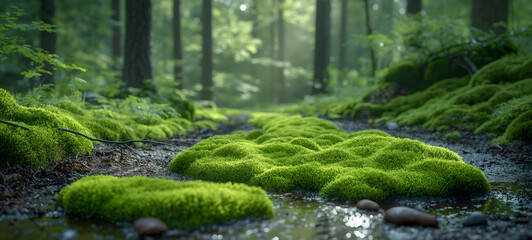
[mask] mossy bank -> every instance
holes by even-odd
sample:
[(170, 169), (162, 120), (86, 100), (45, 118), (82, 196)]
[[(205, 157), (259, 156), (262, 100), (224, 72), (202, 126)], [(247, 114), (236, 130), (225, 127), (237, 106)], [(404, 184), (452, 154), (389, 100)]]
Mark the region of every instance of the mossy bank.
[(481, 194), (491, 191), (489, 185), (481, 170), (464, 163), (457, 154), (444, 148), (431, 146), (418, 141), (404, 138), (397, 138), (378, 130), (367, 130), (348, 134), (329, 121), (312, 117), (293, 116), (289, 117), (275, 114), (256, 114), (250, 122), (264, 128), (249, 133), (239, 132), (232, 135), (211, 137), (177, 155), (169, 167), (171, 171), (183, 173), (194, 178), (219, 182), (229, 181), (247, 183), (265, 188), (266, 190), (284, 192), (300, 188), (310, 190), (318, 190), (322, 196), (352, 200), (366, 199), (381, 200), (394, 196), (439, 196)]
[(58, 195), (58, 200), (62, 207), (66, 209), (68, 213), (89, 217), (98, 217), (112, 222), (121, 221), (133, 221), (139, 217), (152, 216), (160, 218), (170, 226), (179, 227), (192, 227), (196, 226), (222, 223), (229, 220), (253, 216), (270, 218), (274, 216), (273, 204), (262, 189), (238, 183), (214, 183), (198, 181), (188, 182), (177, 182), (169, 180), (141, 177), (128, 177), (120, 178), (112, 176), (98, 175), (83, 178), (62, 189)]
[[(195, 114), (199, 122), (188, 119), (176, 109), (166, 104), (149, 103), (142, 99), (132, 96), (122, 100), (109, 100), (105, 106), (93, 105), (83, 108), (83, 104), (77, 104), (67, 99), (59, 99), (51, 104), (41, 104), (37, 106), (29, 107), (20, 105), (11, 94), (3, 89), (0, 89), (0, 120), (11, 122), (29, 128), (29, 130), (5, 124), (0, 124), (0, 159), (4, 162), (22, 162), (34, 168), (46, 167), (59, 160), (66, 153), (88, 153), (92, 151), (94, 145), (90, 140), (74, 134), (54, 129), (58, 127), (73, 130), (95, 138), (113, 141), (160, 139), (191, 130), (206, 127), (216, 129), (218, 123), (228, 120), (225, 116), (214, 110), (199, 108)], [(187, 108), (194, 109), (194, 105)]]

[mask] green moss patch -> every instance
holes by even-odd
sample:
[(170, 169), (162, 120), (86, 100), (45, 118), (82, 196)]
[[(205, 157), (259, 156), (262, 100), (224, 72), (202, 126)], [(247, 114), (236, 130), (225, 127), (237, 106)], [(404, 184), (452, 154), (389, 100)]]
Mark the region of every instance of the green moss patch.
[(419, 196), (423, 195), (438, 196), (446, 196), (458, 194), (478, 194), (490, 191), (489, 185), (481, 170), (464, 163), (457, 154), (444, 148), (431, 146), (415, 140), (392, 137), (387, 133), (377, 130), (367, 130), (348, 134), (329, 121), (313, 117), (287, 116), (272, 114), (256, 114), (250, 122), (263, 128), (250, 133), (240, 132), (231, 135), (211, 137), (177, 155), (169, 167), (171, 171), (183, 173), (194, 178), (212, 181), (229, 181), (247, 183), (262, 187), (267, 190), (284, 192), (299, 188), (320, 191), (321, 196), (354, 200), (364, 199), (382, 200), (392, 196)]
[(170, 180), (157, 179), (144, 177), (135, 177), (119, 178), (111, 176), (98, 175), (82, 178), (61, 190), (58, 196), (59, 201), (69, 214), (73, 214), (91, 217), (98, 217), (110, 221), (133, 221), (139, 217), (152, 216), (159, 218), (171, 226), (180, 227), (187, 227), (222, 223), (231, 219), (237, 219), (252, 216), (259, 217), (263, 216), (269, 218), (274, 217), (273, 205), (262, 189), (241, 184), (226, 183), (222, 184), (197, 181), (191, 182), (177, 182)]

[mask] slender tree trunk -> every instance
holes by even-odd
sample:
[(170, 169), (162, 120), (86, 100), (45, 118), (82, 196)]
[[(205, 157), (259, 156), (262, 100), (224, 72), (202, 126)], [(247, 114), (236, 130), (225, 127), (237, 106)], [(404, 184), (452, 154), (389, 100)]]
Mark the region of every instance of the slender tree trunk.
[(330, 58), (330, 0), (316, 0), (316, 22), (315, 45), (314, 70), (313, 86), (312, 91), (313, 95), (327, 92), (326, 91), (327, 84), (329, 77), (328, 70), (328, 66)]
[(127, 87), (137, 88), (150, 92), (157, 92), (153, 81), (153, 74), (151, 56), (151, 38), (150, 34), (151, 28), (151, 0), (126, 0), (126, 28), (125, 45), (124, 58), (123, 77)]
[[(56, 36), (55, 32), (41, 31), (40, 40), (40, 44), (41, 48), (51, 54), (56, 54)], [(54, 24), (55, 10), (55, 0), (41, 0), (42, 21), (48, 24)], [(54, 72), (52, 64), (47, 63), (44, 68), (45, 70), (50, 72), (50, 74), (45, 73), (41, 76), (40, 80), (40, 84), (54, 84)]]
[(422, 7), (422, 1), (420, 0), (408, 0), (407, 3), (407, 14), (409, 15), (413, 15), (420, 14)]
[[(272, 64), (270, 67), (270, 99), (272, 103), (275, 103), (277, 98), (276, 79), (276, 67)], [(270, 56), (271, 60), (275, 60), (275, 50), (276, 46), (275, 41), (275, 23), (273, 20), (275, 16), (275, 11), (272, 11), (272, 22), (270, 25), (270, 52)], [(275, 9), (276, 3), (277, 0), (271, 0), (272, 5), (270, 7), (274, 9)]]
[(213, 100), (213, 91), (212, 68), (213, 68), (212, 63), (212, 0), (203, 0), (202, 11), (202, 39), (203, 37), (202, 44), (202, 100)]
[(348, 9), (347, 0), (341, 0), (341, 5), (340, 26), (340, 31), (339, 52), (339, 65), (338, 67), (340, 72), (339, 81), (343, 81), (345, 77), (346, 69), (346, 63), (347, 41), (347, 11)]
[(473, 0), (472, 13), (472, 26), (479, 29), (484, 31), (488, 31), (493, 30), (497, 34), (503, 34), (506, 30), (504, 27), (500, 26), (495, 27), (494, 24), (500, 22), (507, 23), (508, 19), (509, 4), (509, 0)]
[(120, 0), (112, 0), (111, 6), (112, 8), (113, 13), (111, 17), (112, 22), (112, 55), (114, 62), (114, 67), (116, 70), (120, 69), (119, 64), (119, 60), (121, 57), (122, 53), (121, 48), (122, 48), (121, 39), (121, 30), (120, 7)]
[[(279, 62), (284, 62), (285, 60), (285, 42), (284, 36), (285, 38), (284, 29), (284, 14), (283, 10), (284, 0), (280, 0), (280, 2), (278, 10), (278, 38), (279, 46), (278, 57)], [(285, 102), (285, 93), (286, 89), (284, 74), (284, 66), (280, 66), (278, 70), (278, 86), (277, 90), (278, 94), (278, 102), (281, 103)]]
[(174, 81), (176, 82), (178, 89), (183, 89), (184, 87), (182, 60), (183, 59), (182, 52), (181, 34), (180, 9), (180, 0), (173, 0), (173, 34), (174, 46), (173, 50), (174, 64)]
[[(368, 46), (370, 54), (371, 64), (371, 71), (370, 75), (371, 77), (375, 77), (376, 67), (376, 63), (375, 54), (370, 42), (368, 42), (369, 46)], [(364, 0), (365, 4), (365, 12), (366, 22), (367, 34), (368, 36), (372, 34), (372, 30), (370, 22), (369, 7), (368, 0)]]

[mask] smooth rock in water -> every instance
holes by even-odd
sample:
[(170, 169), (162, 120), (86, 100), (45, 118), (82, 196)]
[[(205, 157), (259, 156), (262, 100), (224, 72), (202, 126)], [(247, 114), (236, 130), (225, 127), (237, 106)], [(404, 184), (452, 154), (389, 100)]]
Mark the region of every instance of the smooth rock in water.
[(143, 217), (136, 220), (135, 220), (133, 224), (134, 228), (138, 233), (141, 237), (147, 236), (154, 237), (160, 237), (168, 230), (167, 226), (163, 221), (158, 218), (154, 217)]
[(470, 226), (479, 225), (483, 225), (487, 224), (487, 217), (481, 213), (479, 212), (475, 212), (473, 213), (467, 217), (463, 224), (463, 226)]
[(437, 219), (433, 216), (428, 214), (411, 208), (405, 207), (394, 207), (387, 210), (383, 219), (387, 222), (399, 225), (417, 225), (433, 227), (438, 228), (438, 223)]
[(362, 199), (364, 200), (360, 200), (356, 205), (357, 208), (361, 210), (374, 211), (378, 211), (380, 207), (376, 202), (370, 200)]
[(68, 229), (64, 231), (61, 234), (59, 239), (62, 240), (74, 240), (79, 238), (78, 232), (76, 230), (72, 229)]
[(395, 130), (399, 128), (399, 127), (398, 123), (394, 122), (390, 122), (386, 123), (386, 125), (387, 129), (391, 130)]

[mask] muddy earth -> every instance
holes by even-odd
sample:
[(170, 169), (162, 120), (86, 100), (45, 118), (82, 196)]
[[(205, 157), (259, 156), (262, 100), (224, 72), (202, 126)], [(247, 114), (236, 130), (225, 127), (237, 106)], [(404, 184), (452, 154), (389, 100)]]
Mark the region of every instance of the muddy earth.
[[(353, 202), (341, 202), (324, 199), (312, 192), (298, 191), (283, 194), (267, 193), (273, 202), (276, 214), (273, 219), (259, 219), (255, 218), (236, 220), (219, 225), (188, 229), (170, 229), (165, 236), (170, 239), (388, 239), (532, 239), (532, 154), (532, 145), (491, 145), (487, 136), (474, 134), (464, 129), (457, 129), (463, 137), (456, 139), (448, 139), (430, 129), (426, 130), (402, 126), (395, 128), (378, 128), (395, 136), (413, 138), (432, 145), (445, 147), (459, 154), (465, 162), (482, 169), (492, 187), (492, 193), (471, 199), (426, 197), (393, 199), (380, 205), (386, 209), (398, 205), (415, 207), (438, 217), (440, 228), (401, 226), (383, 222), (384, 210), (375, 213), (358, 210)], [(134, 148), (127, 146), (95, 144), (94, 153), (87, 155), (70, 155), (52, 168), (35, 171), (18, 164), (3, 166), (0, 171), (0, 239), (137, 239), (138, 236), (129, 222), (110, 223), (98, 219), (69, 216), (57, 203), (55, 196), (63, 187), (84, 176), (103, 174), (117, 176), (145, 176), (183, 181), (192, 180), (182, 175), (170, 172), (166, 169), (177, 153), (210, 136), (233, 133), (237, 131), (251, 131), (257, 128), (247, 124), (247, 116), (233, 116), (227, 124), (223, 124), (216, 130), (204, 129), (171, 138), (160, 140), (170, 145), (157, 145)], [(332, 120), (335, 124), (349, 132), (373, 128), (367, 121)], [(470, 226), (462, 225), (470, 215), (480, 211), (487, 220), (485, 224)]]

